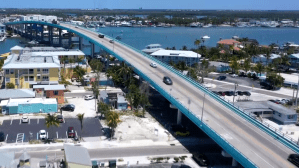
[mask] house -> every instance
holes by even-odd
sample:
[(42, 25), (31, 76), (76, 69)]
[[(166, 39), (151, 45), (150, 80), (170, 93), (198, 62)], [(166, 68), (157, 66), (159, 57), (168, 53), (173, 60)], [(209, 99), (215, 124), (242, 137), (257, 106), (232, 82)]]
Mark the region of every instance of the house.
[(286, 125), (287, 124), (295, 124), (297, 121), (297, 117), (298, 117), (297, 113), (293, 110), (285, 107), (281, 105), (268, 101), (256, 101), (254, 102), (236, 102), (235, 105), (240, 108), (245, 112), (250, 115), (254, 115), (257, 117), (263, 118), (267, 118), (276, 122), (280, 124)]
[(40, 84), (58, 84), (60, 67), (60, 62), (57, 56), (42, 56), (32, 55), (32, 53), (21, 53), (17, 54), (13, 53), (7, 57), (2, 68), (4, 71), (5, 83), (5, 87), (9, 83), (13, 83), (15, 86), (15, 88), (33, 88), (33, 85)]
[(28, 98), (35, 98), (35, 92), (31, 90), (27, 89), (1, 89), (0, 92), (0, 101), (3, 100), (13, 99)]
[(128, 107), (128, 102), (123, 95), (122, 91), (114, 90), (103, 90), (101, 91), (100, 92), (100, 100), (103, 102), (112, 106), (116, 109), (121, 110), (126, 110)]
[(20, 21), (42, 21), (51, 22), (54, 21), (52, 20), (57, 21), (57, 16), (53, 16), (37, 15), (32, 15), (28, 14), (27, 16), (22, 16), (20, 17)]
[(231, 39), (223, 39), (225, 40), (221, 40), (217, 42), (217, 47), (219, 47), (219, 45), (223, 45), (223, 48), (229, 50), (231, 45), (232, 47), (233, 45), (233, 49), (237, 51), (241, 49), (240, 48), (241, 42)]
[(228, 63), (219, 62), (213, 61), (209, 61), (209, 68), (215, 69), (217, 72), (221, 72), (228, 71), (231, 69)]
[(261, 54), (262, 55), (255, 56), (257, 57), (252, 57), (252, 63), (263, 63), (261, 64), (266, 65), (273, 62), (273, 60), (281, 57), (280, 55), (274, 54), (270, 54), (270, 58), (268, 60), (266, 56)]
[(299, 54), (292, 54), (289, 56), (290, 60), (291, 66), (294, 67), (298, 68), (299, 66)]
[(37, 95), (38, 97), (38, 95), (42, 97), (51, 98), (56, 98), (59, 105), (64, 103), (64, 92), (66, 89), (64, 85), (34, 85), (33, 88), (36, 91)]
[(90, 156), (87, 149), (83, 147), (69, 144), (64, 144), (64, 155), (66, 163), (66, 167), (71, 168), (90, 168), (92, 167), (92, 163), (90, 157)]
[(0, 37), (1, 37), (5, 36), (6, 30), (6, 26), (4, 24), (0, 23)]
[(2, 113), (5, 114), (16, 114), (35, 113), (56, 113), (58, 108), (56, 99), (52, 98), (47, 99), (45, 98), (28, 98), (26, 99), (16, 99), (2, 100), (0, 106), (2, 106)]
[(192, 51), (176, 50), (166, 50), (162, 49), (164, 50), (159, 50), (154, 52), (151, 54), (150, 55), (161, 61), (169, 64), (171, 62), (176, 63), (180, 62), (184, 62), (188, 65), (192, 65), (198, 63), (201, 57), (201, 55)]
[[(101, 73), (99, 76), (99, 85), (102, 86), (114, 86), (113, 80), (110, 77), (109, 79), (105, 73)], [(90, 86), (93, 81), (94, 83), (96, 79), (95, 76), (97, 75), (85, 75), (84, 78), (84, 86)]]
[(143, 52), (147, 54), (151, 54), (159, 50), (163, 49), (161, 45), (159, 44), (149, 44), (151, 45), (147, 45), (145, 49), (142, 50)]

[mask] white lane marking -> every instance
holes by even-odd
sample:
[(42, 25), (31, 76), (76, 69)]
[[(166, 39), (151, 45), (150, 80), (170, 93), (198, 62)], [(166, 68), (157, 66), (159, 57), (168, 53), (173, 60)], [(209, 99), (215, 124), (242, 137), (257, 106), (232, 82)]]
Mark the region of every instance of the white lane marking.
[(11, 119), (11, 121), (10, 125), (12, 125), (13, 119)]
[(29, 125), (30, 123), (30, 118), (28, 123)]
[(251, 152), (253, 152), (255, 154), (265, 162), (269, 165), (274, 168), (274, 167), (260, 156), (256, 153), (251, 150)]
[(39, 124), (39, 119), (38, 117), (37, 124)]
[(57, 136), (57, 140), (58, 138), (58, 132), (56, 132)]
[(19, 124), (20, 126), (21, 123), (21, 118)]
[(5, 142), (7, 143), (8, 133), (6, 136)]
[(47, 147), (44, 151), (48, 150), (50, 147)]

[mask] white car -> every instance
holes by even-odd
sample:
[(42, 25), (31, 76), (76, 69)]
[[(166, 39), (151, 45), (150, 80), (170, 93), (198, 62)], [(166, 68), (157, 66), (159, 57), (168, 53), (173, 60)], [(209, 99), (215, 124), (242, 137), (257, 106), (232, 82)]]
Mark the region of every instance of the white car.
[(151, 65), (150, 66), (154, 68), (157, 68), (157, 64), (153, 62), (149, 64)]
[(238, 75), (234, 74), (232, 74), (231, 77), (236, 78), (234, 77), (238, 77)]
[(85, 96), (84, 97), (85, 100), (90, 100), (94, 98), (94, 96), (89, 95), (87, 95)]
[(28, 123), (29, 122), (29, 118), (27, 116), (23, 116), (21, 120), (23, 124), (24, 123)]
[(42, 140), (46, 139), (46, 131), (44, 130), (40, 130), (39, 133), (39, 138)]

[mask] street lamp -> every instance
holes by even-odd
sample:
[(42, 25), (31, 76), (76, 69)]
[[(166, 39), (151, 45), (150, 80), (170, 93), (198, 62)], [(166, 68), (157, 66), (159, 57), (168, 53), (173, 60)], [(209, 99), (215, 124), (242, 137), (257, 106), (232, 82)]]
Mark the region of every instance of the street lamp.
[(233, 98), (233, 105), (234, 103), (235, 96), (236, 92), (236, 89), (238, 85), (239, 84), (235, 83), (235, 86)]
[(204, 93), (203, 105), (202, 109), (201, 122), (201, 127), (202, 125), (203, 115), (204, 109), (205, 95)]

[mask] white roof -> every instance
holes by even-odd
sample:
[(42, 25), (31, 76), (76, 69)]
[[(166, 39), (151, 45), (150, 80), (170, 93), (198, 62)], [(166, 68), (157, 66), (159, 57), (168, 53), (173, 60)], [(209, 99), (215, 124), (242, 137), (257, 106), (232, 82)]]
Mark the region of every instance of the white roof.
[(299, 59), (299, 54), (291, 54), (290, 57), (294, 57)]
[(198, 58), (196, 57), (200, 58), (201, 56), (201, 55), (196, 53), (192, 51), (178, 50), (159, 50), (151, 54), (153, 56), (168, 56), (181, 57)]
[(65, 86), (63, 85), (33, 85), (33, 89), (42, 88), (47, 91), (48, 90), (65, 90)]
[(161, 45), (159, 44), (152, 44), (145, 46), (148, 47), (152, 47), (157, 46), (161, 47)]
[(82, 51), (78, 50), (71, 50), (69, 51), (61, 51), (45, 52), (33, 52), (31, 53), (33, 57), (34, 56), (54, 56), (52, 55), (57, 56), (67, 56), (71, 55), (69, 56), (77, 55), (77, 56), (81, 55), (85, 55)]
[(296, 83), (297, 85), (298, 81), (298, 78), (299, 74), (294, 73), (292, 74), (288, 74), (283, 73), (279, 74), (285, 79), (285, 82), (290, 83)]
[(21, 47), (17, 45), (13, 47), (9, 50), (23, 50), (23, 47)]
[(70, 144), (64, 144), (64, 148), (65, 154), (66, 162), (71, 163), (79, 164), (83, 166), (92, 166), (90, 158), (90, 156), (87, 149), (83, 147), (79, 146), (75, 146)]
[[(271, 54), (270, 57), (270, 59), (274, 59), (282, 57), (281, 56), (277, 54)], [(260, 55), (257, 57), (266, 58), (266, 56), (261, 54), (262, 55)]]
[(46, 104), (57, 104), (57, 100), (54, 98), (46, 98), (48, 99), (40, 98), (29, 98), (27, 99), (12, 99), (8, 100), (7, 106), (18, 106), (18, 104), (35, 104), (39, 103)]

